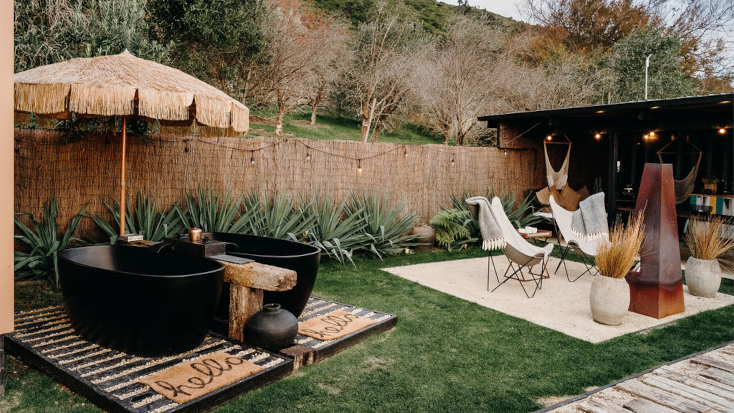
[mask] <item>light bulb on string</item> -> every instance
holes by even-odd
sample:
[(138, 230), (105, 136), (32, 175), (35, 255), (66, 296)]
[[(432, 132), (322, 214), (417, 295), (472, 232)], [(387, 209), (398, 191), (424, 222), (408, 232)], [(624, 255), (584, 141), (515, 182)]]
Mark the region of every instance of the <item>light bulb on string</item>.
[(408, 155), (407, 150), (404, 150), (404, 156), (406, 159)]
[(306, 158), (309, 162), (311, 159), (311, 157), (309, 152), (307, 152)]
[(507, 156), (508, 154), (508, 153), (507, 149), (504, 149), (504, 156)]
[(358, 163), (357, 172), (360, 173), (362, 172), (361, 161), (361, 159), (358, 159)]
[(253, 165), (255, 164), (254, 155), (254, 151), (251, 151), (251, 164)]
[(552, 135), (547, 135), (546, 140), (548, 141), (552, 141), (553, 138)]
[(726, 129), (724, 128), (719, 128), (718, 133), (721, 135), (725, 135), (726, 133)]
[(451, 161), (451, 166), (453, 167), (455, 163), (453, 155)]
[(600, 133), (596, 133), (595, 135), (595, 139), (598, 140), (602, 139), (601, 138), (601, 134)]

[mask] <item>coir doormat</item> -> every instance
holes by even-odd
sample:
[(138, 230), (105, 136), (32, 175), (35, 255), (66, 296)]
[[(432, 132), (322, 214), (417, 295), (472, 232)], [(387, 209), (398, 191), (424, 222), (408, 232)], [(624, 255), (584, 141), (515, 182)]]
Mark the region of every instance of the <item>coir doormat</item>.
[(377, 321), (367, 317), (363, 317), (344, 311), (335, 311), (315, 317), (299, 323), (298, 333), (304, 335), (325, 341), (337, 339), (353, 333), (362, 329), (375, 323)]
[(184, 403), (202, 396), (212, 391), (220, 388), (263, 370), (264, 367), (234, 356), (224, 351), (220, 351), (215, 353), (207, 355), (175, 365), (164, 370), (140, 379), (140, 383), (147, 385), (152, 389), (177, 403)]

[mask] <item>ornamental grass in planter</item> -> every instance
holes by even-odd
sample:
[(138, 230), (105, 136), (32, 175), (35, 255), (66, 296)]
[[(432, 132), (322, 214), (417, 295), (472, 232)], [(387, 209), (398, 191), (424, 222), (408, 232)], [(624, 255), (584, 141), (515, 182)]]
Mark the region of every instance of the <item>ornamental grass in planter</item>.
[(600, 323), (611, 325), (617, 325), (621, 324), (628, 310), (630, 302), (630, 294), (629, 285), (624, 278), (635, 264), (639, 255), (644, 237), (644, 226), (642, 220), (642, 214), (636, 218), (630, 218), (625, 226), (615, 225), (610, 234), (610, 242), (601, 246), (596, 257), (596, 262), (600, 275), (593, 278), (590, 294), (590, 304), (593, 319)]
[(713, 299), (718, 291), (721, 283), (721, 269), (719, 263), (723, 255), (734, 247), (734, 240), (723, 235), (727, 229), (721, 217), (712, 217), (706, 219), (694, 218), (689, 221), (685, 241), (689, 248), (691, 255), (686, 264), (685, 278), (690, 294)]

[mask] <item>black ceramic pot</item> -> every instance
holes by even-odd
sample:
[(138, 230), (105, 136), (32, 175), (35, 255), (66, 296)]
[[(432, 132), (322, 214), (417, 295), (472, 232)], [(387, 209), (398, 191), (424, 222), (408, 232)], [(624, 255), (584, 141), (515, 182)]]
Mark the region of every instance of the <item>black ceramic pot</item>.
[(107, 245), (67, 249), (59, 253), (59, 267), (61, 288), (72, 326), (85, 339), (116, 350), (148, 357), (176, 354), (193, 349), (205, 339), (218, 303), (223, 281), (224, 267), (214, 260), (168, 251), (157, 254), (144, 248)]
[(265, 305), (262, 311), (257, 313), (248, 319), (244, 331), (244, 337), (247, 344), (257, 347), (276, 352), (284, 348), (291, 346), (298, 332), (298, 322), (296, 318), (293, 314), (286, 310), (281, 309), (280, 305), (275, 303), (271, 303)]
[[(264, 291), (264, 303), (277, 303), (297, 317), (301, 314), (307, 303), (313, 289), (319, 268), (320, 252), (318, 248), (309, 245), (286, 240), (257, 236), (222, 233), (206, 234), (216, 240), (233, 243), (227, 246), (227, 254), (248, 258), (260, 263), (289, 269), (297, 272), (297, 285), (289, 291), (279, 292)], [(223, 299), (220, 303), (217, 315), (224, 320), (228, 320), (229, 292), (229, 284), (225, 283), (222, 292)]]

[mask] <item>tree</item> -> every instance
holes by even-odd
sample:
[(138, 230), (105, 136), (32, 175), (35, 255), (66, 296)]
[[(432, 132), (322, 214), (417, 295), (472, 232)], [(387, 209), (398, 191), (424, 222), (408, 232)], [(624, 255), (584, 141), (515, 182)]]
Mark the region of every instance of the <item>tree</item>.
[(427, 37), (421, 28), (414, 24), (400, 21), (387, 13), (386, 6), (381, 4), (377, 6), (374, 19), (370, 22), (358, 25), (353, 46), (353, 60), (346, 74), (346, 83), (350, 85), (349, 98), (356, 103), (361, 121), (361, 141), (367, 143), (372, 129), (372, 141), (376, 141), (379, 134), (391, 117), (398, 112), (405, 97), (411, 90), (410, 80), (413, 72), (419, 63), (419, 56), (424, 53)]
[(14, 1), (14, 12), (15, 70), (20, 71), (77, 57), (90, 57), (122, 53), (126, 49), (136, 56), (160, 62), (165, 61), (168, 57), (172, 45), (159, 43), (149, 35), (149, 27), (145, 18), (147, 1), (143, 0), (92, 0), (83, 2), (70, 0)]
[(175, 46), (171, 54), (172, 65), (203, 80), (216, 85), (220, 89), (242, 100), (250, 96), (252, 70), (257, 62), (265, 58), (261, 52), (264, 46), (263, 22), (268, 10), (263, 0), (154, 0), (148, 4), (150, 30), (159, 40), (166, 43), (173, 42)]
[(649, 22), (651, 17), (646, 7), (632, 0), (525, 0), (523, 13), (533, 21), (549, 27), (563, 28), (566, 32), (566, 44), (573, 50), (589, 50), (597, 48), (609, 48), (617, 41), (635, 31), (644, 28)]
[(502, 35), (496, 31), (489, 28), (487, 19), (462, 16), (455, 16), (446, 25), (446, 38), (431, 49), (426, 60), (421, 66), (416, 79), (416, 87), (426, 114), (428, 126), (443, 136), (445, 145), (452, 139), (459, 145), (463, 145), (466, 137), (477, 123), (477, 116), (484, 114), (490, 101), (493, 79), (486, 70), (495, 65)]
[[(263, 96), (268, 96), (275, 100), (277, 110), (276, 119), (276, 135), (282, 135), (282, 124), (284, 115), (303, 105), (310, 103), (317, 107), (323, 97), (323, 90), (329, 77), (325, 72), (332, 60), (338, 56), (338, 51), (343, 50), (347, 39), (347, 31), (333, 23), (329, 16), (305, 6), (298, 0), (270, 0), (271, 12), (266, 22), (265, 32), (266, 46), (264, 51), (268, 58), (259, 69), (258, 82)], [(315, 81), (316, 94), (312, 94)]]
[(661, 29), (650, 27), (646, 30), (631, 35), (623, 39), (615, 45), (608, 64), (613, 72), (615, 81), (609, 94), (609, 100), (613, 102), (624, 102), (644, 99), (644, 78), (646, 57), (650, 54), (649, 81), (649, 99), (660, 99), (689, 96), (695, 93), (695, 84), (692, 78), (683, 71), (681, 64), (683, 60), (681, 40), (676, 35), (666, 36)]

